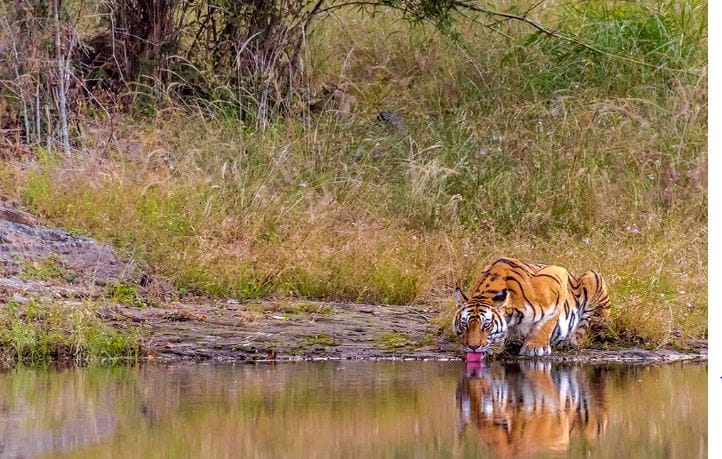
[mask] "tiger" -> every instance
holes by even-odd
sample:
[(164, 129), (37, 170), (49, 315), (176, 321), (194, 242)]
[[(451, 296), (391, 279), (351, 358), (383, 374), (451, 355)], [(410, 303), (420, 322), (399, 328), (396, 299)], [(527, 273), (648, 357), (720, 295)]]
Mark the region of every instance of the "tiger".
[(461, 339), (462, 350), (467, 354), (478, 353), (489, 354), (492, 348), (503, 343), (509, 335), (523, 340), (519, 354), (525, 356), (542, 356), (551, 354), (551, 348), (563, 344), (577, 348), (590, 325), (599, 326), (609, 318), (610, 308), (607, 286), (602, 276), (593, 270), (576, 277), (560, 266), (524, 262), (513, 258), (499, 258), (485, 267), (470, 296), (466, 295), (458, 285), (454, 292), (457, 308), (452, 321), (454, 334)]
[(586, 445), (591, 446), (605, 434), (609, 420), (608, 398), (606, 383), (606, 370), (601, 367), (584, 367), (561, 365), (552, 366), (549, 362), (533, 361), (523, 361), (512, 365), (467, 365), (465, 372), (458, 385), (456, 394), (458, 434), (463, 437), (468, 427), (483, 444), (498, 456), (539, 455), (568, 453), (574, 439), (583, 437)]

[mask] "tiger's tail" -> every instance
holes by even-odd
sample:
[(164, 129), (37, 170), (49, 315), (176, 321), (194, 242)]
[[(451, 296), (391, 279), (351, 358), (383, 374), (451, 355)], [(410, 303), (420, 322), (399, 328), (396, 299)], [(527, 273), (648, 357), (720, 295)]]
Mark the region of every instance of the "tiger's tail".
[(569, 283), (570, 288), (576, 300), (577, 310), (580, 314), (578, 323), (574, 332), (574, 339), (582, 337), (590, 326), (599, 326), (609, 318), (610, 310), (610, 301), (608, 295), (607, 285), (602, 277), (597, 272), (589, 271), (584, 273), (576, 279), (570, 276)]

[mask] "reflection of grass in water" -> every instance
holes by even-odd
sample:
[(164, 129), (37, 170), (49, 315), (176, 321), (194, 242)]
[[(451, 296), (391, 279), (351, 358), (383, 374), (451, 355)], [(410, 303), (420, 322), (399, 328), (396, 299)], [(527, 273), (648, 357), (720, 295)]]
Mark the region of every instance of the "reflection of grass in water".
[[(455, 398), (464, 369), (445, 363), (402, 362), (371, 365), (367, 363), (342, 362), (323, 365), (301, 363), (234, 367), (196, 366), (93, 369), (47, 373), (25, 370), (0, 374), (0, 397), (18, 422), (35, 433), (51, 429), (56, 435), (73, 435), (78, 441), (73, 457), (135, 457), (159, 450), (169, 456), (223, 457), (231, 450), (240, 457), (286, 457), (291, 450), (305, 457), (399, 457), (446, 457), (455, 446), (463, 457), (488, 457), (490, 452), (471, 424), (459, 434), (457, 421), (464, 413)], [(568, 456), (618, 457), (620, 451), (649, 453), (650, 457), (665, 457), (669, 451), (684, 451), (692, 457), (703, 456), (707, 416), (707, 374), (703, 366), (666, 365), (628, 368), (576, 367), (576, 376), (589, 378), (607, 395), (600, 407), (610, 410), (606, 431), (594, 442), (588, 441), (580, 425), (566, 426), (570, 441)], [(111, 437), (98, 436), (110, 416), (115, 420)], [(496, 413), (513, 416), (512, 422), (530, 414), (524, 410), (508, 410)], [(137, 429), (138, 425), (153, 421), (153, 429)], [(499, 375), (497, 366), (492, 368), (492, 375)], [(672, 415), (653, 417), (663, 411)], [(545, 397), (553, 395), (544, 386)], [(502, 405), (490, 405), (497, 411)]]

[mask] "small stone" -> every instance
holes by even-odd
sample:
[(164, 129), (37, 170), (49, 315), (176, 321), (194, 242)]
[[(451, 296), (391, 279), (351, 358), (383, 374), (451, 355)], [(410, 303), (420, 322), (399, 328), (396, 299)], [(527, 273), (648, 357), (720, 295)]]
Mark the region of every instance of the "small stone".
[(28, 298), (24, 296), (19, 294), (15, 294), (13, 297), (13, 301), (14, 301), (21, 304), (25, 304), (29, 302), (29, 300)]
[(406, 124), (404, 119), (398, 112), (390, 111), (381, 111), (377, 116), (377, 120), (387, 125), (395, 128), (401, 132), (406, 132), (407, 130)]

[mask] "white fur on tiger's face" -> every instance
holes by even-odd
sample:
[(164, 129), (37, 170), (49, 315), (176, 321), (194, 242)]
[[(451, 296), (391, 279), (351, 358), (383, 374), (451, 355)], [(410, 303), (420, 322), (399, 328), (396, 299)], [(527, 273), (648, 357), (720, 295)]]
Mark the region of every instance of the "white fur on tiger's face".
[(452, 323), (453, 332), (461, 339), (461, 346), (464, 353), (489, 353), (492, 347), (505, 339), (507, 332), (507, 327), (505, 319), (494, 306), (493, 302), (482, 298), (469, 299), (464, 296), (459, 288), (455, 292), (459, 305)]

